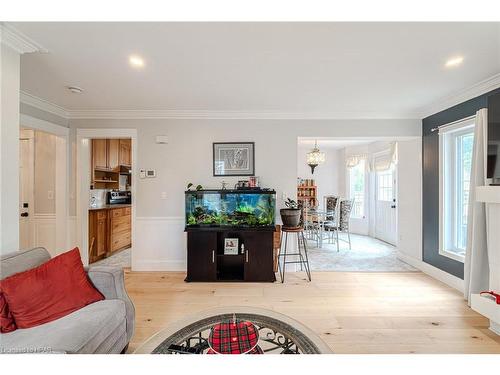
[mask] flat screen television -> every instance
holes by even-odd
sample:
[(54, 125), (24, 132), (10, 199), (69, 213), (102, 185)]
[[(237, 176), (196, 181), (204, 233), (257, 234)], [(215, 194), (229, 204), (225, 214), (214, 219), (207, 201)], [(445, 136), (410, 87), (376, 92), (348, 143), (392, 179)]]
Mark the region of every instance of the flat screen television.
[(500, 185), (500, 94), (496, 94), (488, 97), (488, 141), (487, 164), (487, 178), (491, 180), (491, 185)]

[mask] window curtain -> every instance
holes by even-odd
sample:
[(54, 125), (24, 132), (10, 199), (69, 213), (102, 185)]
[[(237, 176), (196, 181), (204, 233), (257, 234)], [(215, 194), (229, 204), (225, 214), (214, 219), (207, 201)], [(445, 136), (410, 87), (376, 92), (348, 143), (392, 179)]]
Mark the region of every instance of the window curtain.
[(467, 242), (464, 269), (464, 295), (470, 306), (471, 295), (489, 288), (489, 270), (487, 248), (487, 230), (486, 207), (484, 202), (476, 202), (475, 197), (476, 187), (486, 185), (486, 163), (487, 132), (487, 109), (481, 109), (476, 114), (473, 151), (469, 194), (467, 228)]
[(389, 153), (385, 155), (380, 157), (376, 157), (373, 163), (373, 170), (378, 171), (385, 171), (391, 168), (392, 165), (397, 165), (398, 161), (398, 142), (391, 142)]
[(358, 154), (360, 155), (351, 155), (346, 158), (346, 167), (350, 169), (355, 167), (359, 164), (361, 160), (363, 160), (367, 159), (367, 155), (363, 154)]

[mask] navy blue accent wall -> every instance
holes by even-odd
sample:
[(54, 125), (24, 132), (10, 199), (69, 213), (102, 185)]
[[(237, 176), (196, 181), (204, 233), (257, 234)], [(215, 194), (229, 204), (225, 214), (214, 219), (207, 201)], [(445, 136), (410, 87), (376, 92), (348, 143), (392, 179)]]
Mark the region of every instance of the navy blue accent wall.
[(479, 109), (487, 107), (488, 96), (493, 94), (500, 93), (500, 88), (492, 91), (432, 115), (422, 120), (423, 132), (422, 146), (423, 184), (423, 261), (455, 276), (463, 279), (464, 275), (464, 270), (463, 263), (454, 260), (439, 254), (439, 145), (438, 132), (431, 132), (431, 129), (436, 127), (474, 115)]

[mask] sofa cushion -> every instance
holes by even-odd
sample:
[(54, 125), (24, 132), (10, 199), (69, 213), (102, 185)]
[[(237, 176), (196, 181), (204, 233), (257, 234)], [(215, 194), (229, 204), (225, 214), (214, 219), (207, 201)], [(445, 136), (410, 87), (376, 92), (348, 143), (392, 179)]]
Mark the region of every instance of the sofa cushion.
[(94, 302), (104, 299), (102, 295), (89, 281), (82, 264), (78, 247), (54, 258), (35, 268), (10, 276), (0, 282), (0, 289), (2, 289), (9, 308), (18, 328), (31, 328), (55, 320)]
[(9, 308), (2, 291), (0, 286), (0, 333), (6, 333), (11, 332), (17, 329), (13, 316), (10, 312)]
[[(0, 342), (0, 353), (90, 353), (99, 352), (103, 342), (112, 341), (126, 334), (125, 313), (125, 303), (120, 300), (104, 300), (89, 305), (81, 309), (54, 321), (28, 329), (18, 329), (10, 333), (2, 334)], [(124, 348), (120, 348), (114, 352), (118, 352)], [(113, 340), (106, 340), (111, 336)], [(108, 352), (111, 348), (106, 348)]]

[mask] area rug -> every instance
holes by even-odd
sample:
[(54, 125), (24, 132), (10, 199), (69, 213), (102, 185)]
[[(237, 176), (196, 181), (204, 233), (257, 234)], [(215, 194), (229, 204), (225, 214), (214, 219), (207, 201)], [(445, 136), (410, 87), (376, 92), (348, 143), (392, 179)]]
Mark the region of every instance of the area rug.
[(318, 248), (315, 241), (308, 241), (308, 252), (311, 271), (348, 271), (371, 272), (393, 272), (418, 271), (414, 267), (398, 259), (396, 247), (379, 240), (366, 236), (351, 234), (351, 241), (352, 246), (350, 250), (348, 244), (342, 241), (340, 243), (340, 250), (338, 253), (336, 244), (329, 244), (324, 242), (322, 248)]

